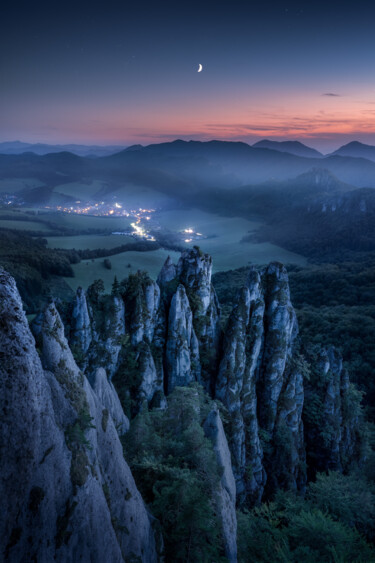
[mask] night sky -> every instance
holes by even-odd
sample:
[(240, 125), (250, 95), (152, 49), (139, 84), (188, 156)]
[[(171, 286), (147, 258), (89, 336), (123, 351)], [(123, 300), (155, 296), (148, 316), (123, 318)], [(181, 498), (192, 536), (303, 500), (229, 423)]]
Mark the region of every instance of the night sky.
[[(103, 1), (99, 3), (8, 2), (1, 14), (0, 31), (0, 141), (20, 140), (31, 142), (109, 144), (149, 143), (176, 139), (213, 139), (241, 140), (251, 143), (263, 138), (300, 140), (320, 149), (327, 151), (354, 139), (375, 145), (375, 3), (370, 1), (342, 2), (253, 2), (120, 2)], [(203, 72), (197, 72), (199, 62), (203, 65)]]

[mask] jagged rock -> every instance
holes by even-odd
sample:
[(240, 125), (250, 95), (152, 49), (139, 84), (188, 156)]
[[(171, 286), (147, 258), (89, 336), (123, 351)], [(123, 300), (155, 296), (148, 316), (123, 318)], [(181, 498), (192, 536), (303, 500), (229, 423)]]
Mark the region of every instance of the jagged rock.
[(72, 322), (70, 344), (73, 346), (77, 346), (83, 353), (87, 352), (90, 346), (92, 340), (91, 323), (85, 293), (83, 289), (80, 286), (77, 290), (72, 313)]
[(75, 362), (64, 334), (64, 328), (59, 314), (53, 302), (51, 302), (46, 308), (43, 314), (43, 320), (41, 333), (42, 345), (42, 353), (41, 358), (44, 369), (48, 370), (53, 372), (57, 370), (65, 371), (71, 373), (75, 378), (79, 378), (79, 370)]
[[(262, 363), (259, 369), (259, 380), (258, 389), (260, 406), (259, 415), (261, 425), (268, 433), (273, 431), (277, 413), (278, 402), (284, 381), (284, 374), (286, 365), (293, 352), (292, 348), (298, 329), (296, 315), (290, 300), (288, 277), (285, 267), (278, 263), (271, 263), (262, 273), (263, 298), (266, 304), (264, 315), (264, 337)], [(248, 284), (253, 285), (252, 279)]]
[[(223, 357), (220, 367), (216, 387), (216, 397), (223, 401), (230, 414), (230, 444), (234, 462), (234, 469), (238, 494), (242, 500), (248, 497), (254, 502), (260, 502), (266, 479), (263, 463), (263, 453), (258, 434), (257, 407), (257, 398), (255, 384), (255, 371), (261, 347), (263, 332), (263, 323), (264, 301), (259, 298), (259, 287), (260, 279), (259, 274), (255, 273), (258, 284), (258, 292), (253, 285), (251, 291), (247, 288), (243, 288), (239, 295), (238, 302), (230, 317), (223, 345)], [(252, 305), (252, 315), (250, 318), (250, 309)]]
[(236, 507), (236, 486), (231, 463), (231, 456), (228, 445), (227, 440), (217, 406), (214, 403), (214, 407), (208, 415), (203, 427), (206, 435), (212, 442), (219, 466), (223, 468), (223, 472), (220, 484), (220, 489), (217, 493), (216, 500), (218, 506), (218, 510), (221, 516), (222, 532), (224, 540), (225, 552), (227, 559), (232, 563), (236, 563), (237, 559), (237, 530)]
[[(135, 413), (139, 411), (145, 401), (153, 406), (161, 408), (165, 405), (164, 388), (164, 374), (163, 359), (165, 343), (166, 327), (164, 305), (161, 301), (159, 286), (145, 274), (139, 273), (130, 277), (125, 297), (127, 310), (127, 324), (128, 338), (127, 343), (121, 354), (121, 364), (115, 380), (122, 386), (129, 386), (128, 393), (132, 395), (133, 406), (132, 411)], [(136, 368), (129, 369), (130, 364), (136, 364)]]
[[(218, 361), (221, 332), (220, 323), (220, 309), (215, 290), (211, 284), (212, 266), (212, 258), (207, 254), (203, 254), (197, 246), (182, 253), (176, 268), (175, 280), (184, 286), (193, 312), (194, 328), (199, 344), (202, 369), (201, 373), (202, 383), (206, 390), (211, 392)], [(167, 265), (165, 264), (159, 281), (165, 285), (165, 278), (171, 284), (173, 269), (170, 260)]]
[(162, 391), (162, 383), (158, 381), (158, 377), (152, 353), (149, 346), (147, 345), (142, 346), (140, 353), (139, 360), (140, 377), (141, 381), (139, 389), (139, 399), (141, 403), (145, 398), (149, 404), (157, 391)]
[(169, 394), (176, 386), (185, 386), (194, 381), (199, 379), (200, 375), (199, 364), (199, 349), (198, 342), (193, 327), (193, 316), (185, 290), (184, 285), (179, 285), (175, 294), (172, 299), (169, 312), (167, 341), (166, 348), (166, 357), (168, 384), (168, 390)]
[(177, 272), (177, 268), (175, 264), (173, 264), (172, 260), (169, 255), (163, 266), (161, 270), (157, 279), (157, 282), (160, 287), (163, 286), (176, 278)]
[(0, 342), (1, 346), (0, 385), (1, 416), (0, 423), (0, 491), (2, 502), (0, 517), (0, 547), (3, 558), (10, 561), (36, 561), (43, 563), (58, 560), (62, 562), (85, 561), (99, 562), (106, 561), (121, 562), (135, 557), (144, 562), (156, 561), (154, 538), (145, 507), (124, 458), (121, 444), (111, 415), (102, 416), (106, 408), (75, 364), (65, 339), (62, 324), (54, 304), (49, 305), (44, 314), (42, 330), (42, 361), (49, 371), (44, 372), (13, 280), (8, 274), (0, 272)]
[(125, 334), (125, 310), (124, 303), (121, 297), (116, 295), (104, 295), (96, 296), (95, 302), (90, 302), (82, 288), (78, 288), (72, 311), (70, 322), (71, 326), (70, 331), (69, 344), (79, 360), (80, 366), (91, 376), (97, 367), (101, 366), (105, 368), (110, 380), (117, 369), (121, 345), (121, 339)]
[[(108, 379), (105, 370), (102, 368), (98, 368), (95, 373), (92, 382), (92, 386), (98, 398), (111, 417), (120, 436), (128, 431), (129, 427), (129, 421), (124, 413), (117, 394), (112, 384)], [(105, 414), (102, 416), (106, 417), (109, 415)]]
[(192, 249), (186, 250), (182, 253), (177, 265), (177, 275), (181, 283), (187, 288), (194, 290), (196, 296), (199, 300), (201, 308), (201, 314), (205, 315), (211, 303), (211, 294), (212, 288), (211, 284), (212, 264), (212, 258), (207, 254), (203, 254), (196, 246)]
[[(316, 471), (337, 470), (341, 471), (347, 468), (353, 460), (358, 460), (360, 456), (358, 445), (359, 444), (358, 433), (361, 420), (361, 414), (359, 408), (359, 399), (354, 397), (355, 393), (349, 379), (348, 372), (343, 366), (342, 355), (333, 347), (321, 350), (312, 370), (310, 381), (306, 383), (306, 405), (303, 413), (306, 429), (306, 436), (308, 459)], [(319, 404), (320, 409), (316, 410)]]
[(120, 296), (111, 295), (102, 297), (96, 310), (91, 304), (92, 312), (93, 342), (89, 351), (90, 371), (93, 371), (99, 365), (105, 368), (110, 380), (118, 367), (119, 357), (122, 345), (122, 339), (125, 334), (125, 306), (123, 300)]
[[(260, 273), (251, 268), (247, 284), (240, 292), (238, 302), (231, 315), (223, 343), (223, 355), (216, 384), (216, 397), (221, 399), (230, 412), (230, 441), (234, 462), (234, 472), (236, 477), (237, 493), (241, 501), (260, 502), (266, 482), (266, 473), (269, 473), (269, 488), (280, 485), (290, 488), (302, 487), (304, 482), (303, 468), (305, 459), (301, 414), (303, 403), (303, 385), (302, 376), (293, 363), (295, 351), (294, 344), (298, 329), (295, 312), (291, 304), (286, 269), (280, 264), (272, 263)], [(263, 454), (260, 437), (273, 443), (272, 453)]]
[(145, 279), (139, 281), (137, 294), (134, 300), (135, 302), (133, 308), (130, 324), (130, 331), (133, 345), (135, 346), (141, 342), (146, 337), (149, 342), (153, 340), (154, 331), (159, 310), (160, 304), (160, 288), (154, 281), (149, 278)]

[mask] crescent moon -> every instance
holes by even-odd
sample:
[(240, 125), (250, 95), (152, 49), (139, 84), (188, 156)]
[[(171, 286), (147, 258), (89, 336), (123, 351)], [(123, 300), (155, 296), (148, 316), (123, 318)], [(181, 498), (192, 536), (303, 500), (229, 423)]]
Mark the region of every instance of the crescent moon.
[(199, 67), (197, 72), (201, 72), (203, 68), (202, 64), (199, 64)]

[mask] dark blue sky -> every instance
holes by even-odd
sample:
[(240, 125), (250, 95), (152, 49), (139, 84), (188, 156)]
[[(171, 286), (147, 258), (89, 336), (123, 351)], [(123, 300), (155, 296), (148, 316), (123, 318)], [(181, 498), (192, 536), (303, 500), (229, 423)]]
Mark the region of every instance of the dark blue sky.
[[(375, 7), (373, 2), (355, 2), (216, 2), (152, 2), (51, 3), (34, 2), (9, 4), (3, 10), (0, 26), (0, 139), (53, 142), (142, 143), (177, 138), (213, 138), (240, 139), (251, 142), (261, 138), (298, 138), (320, 148), (336, 146), (354, 138), (375, 144)], [(197, 73), (198, 63), (203, 64), (203, 72)]]

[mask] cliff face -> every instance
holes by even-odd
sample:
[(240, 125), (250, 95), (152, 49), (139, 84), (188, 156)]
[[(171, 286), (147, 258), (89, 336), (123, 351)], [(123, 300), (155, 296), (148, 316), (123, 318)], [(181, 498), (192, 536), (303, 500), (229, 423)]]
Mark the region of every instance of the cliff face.
[(168, 379), (168, 392), (172, 391), (174, 387), (186, 385), (200, 379), (199, 346), (198, 341), (193, 326), (193, 316), (185, 290), (184, 285), (179, 285), (172, 299), (169, 312), (168, 321), (168, 329), (166, 349), (166, 356)]
[(195, 246), (194, 248), (183, 252), (176, 267), (168, 258), (161, 272), (158, 279), (167, 307), (168, 307), (172, 299), (173, 305), (178, 297), (172, 298), (173, 294), (179, 286), (183, 286), (192, 314), (194, 337), (198, 342), (200, 367), (195, 372), (193, 377), (201, 383), (207, 392), (212, 392), (218, 364), (220, 352), (221, 329), (220, 324), (220, 310), (216, 294), (211, 282), (212, 268), (212, 259), (208, 254), (204, 254)]
[(110, 379), (118, 367), (119, 354), (121, 349), (121, 340), (125, 333), (125, 314), (124, 301), (117, 295), (101, 295), (91, 300), (87, 296), (82, 288), (78, 288), (69, 320), (70, 330), (68, 336), (70, 346), (74, 352), (81, 366), (90, 374), (99, 366), (104, 366)]
[(204, 423), (204, 430), (206, 435), (212, 442), (218, 463), (222, 470), (222, 476), (220, 482), (219, 488), (216, 492), (215, 499), (218, 511), (220, 515), (225, 552), (226, 556), (231, 563), (237, 562), (237, 530), (236, 507), (236, 489), (235, 480), (232, 469), (231, 456), (226, 436), (217, 406), (215, 404), (214, 407), (208, 415)]
[[(301, 418), (303, 402), (303, 388), (302, 375), (292, 367), (295, 339), (298, 329), (295, 315), (290, 299), (286, 270), (280, 264), (272, 264), (260, 273), (254, 270), (250, 272), (247, 284), (240, 292), (237, 304), (230, 317), (224, 339), (223, 354), (216, 384), (216, 396), (223, 401), (230, 414), (230, 438), (238, 493), (243, 500), (260, 501), (268, 476), (269, 486), (282, 485), (295, 488), (303, 483), (304, 477), (300, 470), (304, 457), (303, 428)], [(262, 451), (268, 446), (271, 441), (274, 446), (271, 451)], [(288, 455), (284, 450), (284, 441), (288, 441)], [(277, 466), (283, 455), (282, 472)]]
[[(305, 387), (311, 397), (310, 384), (303, 381), (308, 368), (299, 351), (297, 320), (290, 298), (287, 272), (281, 264), (273, 263), (261, 271), (251, 270), (228, 321), (223, 337), (220, 322), (220, 308), (211, 282), (212, 260), (197, 248), (183, 252), (177, 266), (168, 257), (156, 283), (142, 273), (130, 277), (115, 296), (103, 296), (86, 306), (82, 292), (78, 292), (74, 312), (79, 302), (80, 315), (75, 314), (74, 342), (89, 343), (88, 356), (92, 350), (92, 368), (102, 364), (102, 347), (106, 350), (106, 363), (114, 373), (114, 381), (129, 415), (134, 415), (145, 406), (161, 408), (166, 406), (165, 397), (176, 387), (199, 382), (209, 394), (222, 402), (228, 411), (227, 433), (233, 465), (238, 503), (256, 503), (280, 488), (303, 490), (306, 482), (306, 448), (302, 413), (305, 406), (308, 420), (309, 405), (305, 405)], [(331, 418), (337, 434), (327, 445), (329, 452), (321, 448), (314, 454), (314, 434), (321, 434), (309, 420), (307, 445), (312, 455), (322, 456), (327, 467), (343, 467), (341, 460), (355, 455), (358, 417), (348, 424), (342, 410), (351, 389), (344, 375), (337, 375), (327, 388), (326, 395), (321, 399), (323, 418)], [(114, 310), (115, 304), (118, 312), (106, 328), (112, 335), (112, 342), (106, 337), (104, 318), (97, 311)], [(343, 371), (336, 364), (340, 362), (337, 352), (328, 353), (334, 372)], [(326, 368), (319, 359), (316, 369), (322, 374)], [(91, 332), (86, 333), (89, 318)], [(116, 342), (117, 347), (107, 343)]]
[(319, 351), (318, 357), (314, 359), (313, 367), (309, 381), (305, 384), (307, 405), (304, 414), (308, 460), (315, 471), (337, 470), (341, 471), (347, 469), (352, 461), (359, 458), (360, 441), (359, 434), (360, 418), (358, 392), (350, 382), (347, 370), (343, 367), (342, 358), (334, 347)]
[[(224, 413), (224, 427), (216, 405), (205, 418), (204, 431), (212, 443), (222, 473), (219, 487), (209, 492), (221, 523), (221, 533), (227, 559), (236, 561), (236, 504), (255, 505), (280, 488), (304, 490), (306, 461), (317, 470), (343, 469), (360, 456), (358, 394), (351, 385), (339, 354), (333, 349), (320, 351), (317, 356), (307, 356), (308, 364), (299, 352), (298, 327), (290, 296), (286, 269), (276, 262), (260, 271), (252, 269), (222, 334), (219, 305), (211, 281), (211, 258), (195, 248), (184, 253), (176, 266), (168, 258), (156, 282), (139, 272), (115, 287), (112, 295), (103, 295), (98, 284), (77, 292), (76, 300), (62, 312), (65, 325), (52, 302), (33, 324), (40, 354), (28, 327), (14, 282), (4, 271), (0, 276), (1, 400), (1, 490), (4, 506), (0, 532), (5, 552), (13, 561), (36, 557), (38, 561), (62, 560), (121, 561), (137, 557), (146, 562), (157, 558), (152, 528), (144, 505), (125, 460), (119, 438), (130, 426), (122, 408), (132, 417), (144, 409), (166, 409), (171, 391), (198, 381)], [(36, 539), (28, 545), (27, 537)]]
[(43, 315), (41, 333), (41, 360), (37, 352), (14, 281), (7, 273), (0, 272), (0, 346), (2, 357), (0, 367), (0, 396), (2, 416), (0, 423), (0, 490), (3, 508), (0, 517), (1, 556), (10, 561), (98, 561), (124, 561), (134, 557), (146, 562), (157, 560), (153, 533), (145, 507), (125, 460), (113, 417), (120, 426), (119, 431), (124, 431), (128, 423), (121, 410), (114, 389), (102, 373), (98, 375), (93, 389), (77, 367), (66, 340), (62, 322), (54, 304), (49, 305)]

